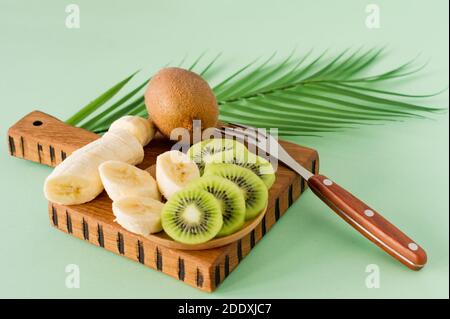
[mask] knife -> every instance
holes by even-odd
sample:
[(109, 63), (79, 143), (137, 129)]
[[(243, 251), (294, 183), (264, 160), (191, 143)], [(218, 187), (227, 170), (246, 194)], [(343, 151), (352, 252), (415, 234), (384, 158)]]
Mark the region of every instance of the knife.
[(230, 123), (232, 127), (223, 127), (215, 129), (222, 134), (244, 140), (256, 146), (266, 153), (283, 163), (302, 177), (308, 184), (312, 191), (338, 215), (365, 237), (396, 259), (408, 267), (413, 270), (419, 270), (423, 268), (427, 261), (427, 255), (423, 248), (386, 219), (378, 212), (357, 198), (334, 181), (326, 176), (319, 174), (313, 174), (294, 159), (288, 153), (278, 142), (275, 138), (263, 130), (240, 124)]

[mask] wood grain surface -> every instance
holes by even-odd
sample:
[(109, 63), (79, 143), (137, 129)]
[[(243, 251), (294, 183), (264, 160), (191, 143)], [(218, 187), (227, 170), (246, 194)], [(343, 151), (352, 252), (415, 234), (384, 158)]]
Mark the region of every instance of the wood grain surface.
[[(299, 176), (288, 168), (280, 165), (277, 170), (275, 183), (270, 190), (267, 212), (255, 229), (241, 239), (226, 246), (205, 250), (180, 250), (167, 248), (159, 245), (145, 237), (129, 232), (113, 221), (114, 217), (111, 208), (111, 201), (104, 192), (92, 202), (81, 205), (66, 206), (49, 203), (48, 210), (51, 224), (58, 229), (86, 241), (165, 273), (194, 287), (210, 292), (216, 289), (219, 285), (272, 227), (307, 187), (307, 183)], [(55, 118), (37, 110), (27, 115), (8, 130), (8, 142), (10, 155), (54, 167), (62, 161), (75, 150), (98, 138), (98, 135), (82, 129), (70, 126)], [(316, 150), (281, 141), (282, 146), (300, 163), (314, 172), (318, 171), (319, 162)], [(145, 169), (156, 163), (156, 156), (172, 147), (172, 142), (159, 135), (145, 148), (145, 159), (138, 167)]]

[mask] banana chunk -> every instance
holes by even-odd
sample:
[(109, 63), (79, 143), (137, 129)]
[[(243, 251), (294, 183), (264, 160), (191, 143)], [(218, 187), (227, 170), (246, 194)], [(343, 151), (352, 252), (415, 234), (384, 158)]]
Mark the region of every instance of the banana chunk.
[(100, 178), (107, 193), (112, 200), (116, 201), (124, 197), (136, 196), (139, 197), (149, 197), (156, 200), (161, 200), (161, 196), (158, 190), (155, 179), (149, 173), (134, 166), (120, 161), (108, 161), (101, 164), (99, 167)]
[(139, 142), (140, 142), (142, 146), (146, 146), (153, 138), (155, 134), (155, 128), (151, 120), (142, 118), (143, 117), (127, 115), (113, 122), (109, 129), (109, 132), (114, 132), (118, 130), (123, 130), (127, 131), (137, 138)]
[(144, 151), (143, 147), (139, 142), (132, 134), (125, 130), (117, 130), (115, 131), (109, 131), (102, 137), (103, 143), (103, 147), (109, 149), (114, 154), (113, 157), (107, 158), (106, 157), (111, 155), (107, 152), (107, 156), (103, 156), (107, 159), (105, 160), (116, 160), (120, 161), (134, 165), (138, 164), (142, 162), (144, 158)]
[(113, 212), (116, 217), (115, 221), (128, 231), (138, 234), (143, 235), (159, 232), (162, 230), (161, 219), (161, 212), (164, 204), (156, 200), (145, 197), (124, 197), (119, 200), (113, 202)]
[(164, 153), (158, 156), (156, 162), (156, 178), (159, 189), (166, 199), (170, 199), (172, 195), (186, 186), (191, 181), (201, 176), (197, 165), (185, 154), (179, 151), (173, 150)]
[(52, 202), (63, 205), (73, 205), (86, 203), (94, 199), (104, 190), (100, 177), (98, 167), (103, 163), (110, 160), (115, 160), (125, 162), (133, 165), (142, 162), (144, 155), (143, 146), (132, 134), (125, 130), (118, 130), (111, 132), (107, 132), (103, 137), (88, 144), (72, 153), (67, 159), (57, 166), (54, 170), (47, 178), (44, 185), (44, 194), (47, 199)]

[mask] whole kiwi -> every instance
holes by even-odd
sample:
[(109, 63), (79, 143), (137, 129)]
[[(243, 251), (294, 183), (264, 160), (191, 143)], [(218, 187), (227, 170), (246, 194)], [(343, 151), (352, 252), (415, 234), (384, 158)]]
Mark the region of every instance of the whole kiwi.
[(209, 127), (213, 127), (217, 124), (219, 111), (215, 96), (208, 84), (202, 77), (193, 72), (181, 68), (169, 67), (160, 70), (149, 82), (145, 95), (145, 104), (152, 120), (162, 134), (169, 137), (173, 129), (181, 127), (188, 129), (192, 138), (193, 124), (193, 120), (201, 120), (201, 126), (202, 130)]

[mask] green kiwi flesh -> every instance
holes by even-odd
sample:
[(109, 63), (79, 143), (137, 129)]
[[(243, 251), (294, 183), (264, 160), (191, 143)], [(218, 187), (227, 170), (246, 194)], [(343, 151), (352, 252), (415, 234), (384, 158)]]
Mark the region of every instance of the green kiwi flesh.
[(212, 163), (205, 166), (204, 176), (208, 176), (213, 175), (225, 178), (235, 183), (240, 188), (244, 195), (246, 207), (246, 220), (252, 219), (264, 210), (267, 204), (268, 198), (268, 189), (261, 179), (249, 169), (232, 164), (224, 163), (218, 164)]
[(274, 170), (272, 165), (269, 161), (262, 157), (254, 154), (247, 150), (244, 152), (240, 152), (226, 151), (215, 154), (209, 157), (204, 161), (207, 163), (229, 163), (233, 164), (249, 169), (259, 177), (264, 183), (268, 189), (272, 186), (276, 178)]
[(197, 165), (199, 167), (200, 173), (202, 176), (205, 166), (205, 162), (209, 157), (221, 152), (228, 151), (235, 153), (241, 152), (248, 149), (242, 144), (232, 139), (216, 138), (218, 139), (208, 139), (197, 143), (191, 146), (188, 151), (187, 154)]
[(222, 212), (220, 204), (213, 195), (201, 189), (186, 188), (174, 194), (164, 205), (161, 215), (161, 221), (163, 229), (170, 237), (176, 241), (187, 244), (200, 244), (209, 241), (218, 234), (222, 227), (223, 221)]
[(188, 184), (186, 187), (196, 189), (201, 189), (211, 193), (219, 201), (221, 208), (223, 220), (223, 225), (216, 237), (220, 237), (229, 235), (241, 229), (245, 221), (246, 213), (246, 207), (244, 195), (240, 188), (234, 183), (222, 177), (211, 175), (202, 177)]

